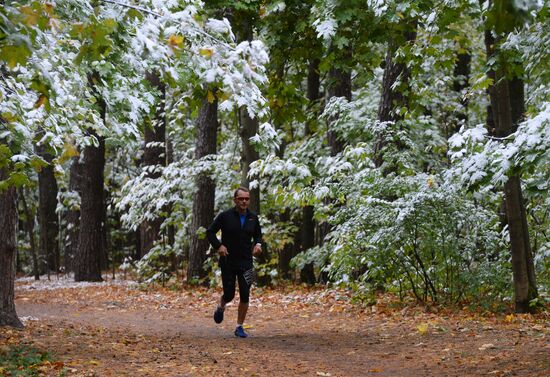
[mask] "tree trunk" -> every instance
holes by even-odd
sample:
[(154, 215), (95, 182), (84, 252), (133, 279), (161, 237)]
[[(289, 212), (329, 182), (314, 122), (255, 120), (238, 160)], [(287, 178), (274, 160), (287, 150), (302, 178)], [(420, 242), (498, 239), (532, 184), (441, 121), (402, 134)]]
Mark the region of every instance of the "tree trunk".
[[(282, 279), (289, 280), (293, 279), (293, 274), (290, 267), (290, 262), (294, 254), (294, 248), (292, 243), (288, 243), (283, 246), (283, 249), (279, 251), (278, 262), (278, 267), (279, 275)], [(279, 221), (285, 223), (290, 221), (290, 210), (287, 208), (285, 208), (284, 212), (281, 213), (279, 217)]]
[(21, 189), (21, 200), (26, 217), (26, 225), (29, 238), (30, 248), (32, 256), (33, 264), (33, 274), (36, 280), (40, 280), (39, 263), (37, 254), (34, 234), (35, 216), (34, 212), (29, 208), (26, 202), (25, 193), (23, 189)]
[(255, 161), (259, 159), (259, 153), (250, 142), (251, 137), (258, 133), (258, 122), (257, 118), (252, 119), (245, 108), (241, 108), (239, 111), (240, 135), (242, 143), (241, 164), (242, 175), (241, 184), (244, 187), (250, 189), (250, 204), (249, 206), (250, 210), (258, 214), (260, 213), (260, 191), (259, 187), (253, 188), (249, 187), (250, 180), (248, 176), (250, 169), (250, 165)]
[(105, 161), (105, 149), (104, 138), (97, 135), (94, 130), (89, 130), (90, 134), (96, 137), (99, 143), (98, 147), (90, 146), (86, 147), (83, 152), (83, 166), (80, 227), (78, 247), (74, 265), (75, 269), (75, 281), (102, 281), (101, 272), (101, 258), (103, 254), (104, 240), (103, 233), (105, 230), (103, 222), (104, 214), (104, 195), (103, 188), (104, 182), (103, 177)]
[[(352, 88), (351, 75), (351, 69), (346, 69), (334, 67), (329, 70), (328, 95), (327, 102), (334, 97), (344, 97), (351, 102), (351, 92)], [(340, 115), (333, 115), (328, 121), (327, 137), (331, 156), (335, 156), (339, 153), (343, 151), (345, 145), (344, 141), (338, 138), (337, 134), (333, 128), (333, 125)], [(318, 225), (318, 233), (319, 245), (322, 245), (326, 236), (331, 230), (331, 225), (325, 222)], [(339, 60), (336, 64), (343, 65), (352, 60), (352, 55), (351, 48), (347, 50), (339, 53)], [(313, 270), (313, 266), (306, 266), (306, 270), (301, 274), (301, 278), (309, 281), (314, 277)]]
[(76, 156), (71, 159), (70, 174), (68, 192), (74, 197), (71, 197), (71, 202), (78, 200), (78, 203), (73, 203), (74, 206), (69, 208), (66, 215), (67, 231), (65, 242), (65, 248), (64, 263), (66, 272), (74, 271), (74, 266), (75, 256), (77, 255), (80, 227), (80, 219), (82, 177), (83, 173), (80, 161), (80, 157)]
[[(7, 326), (22, 328), (23, 326), (18, 317), (16, 311), (14, 301), (15, 267), (16, 252), (17, 220), (17, 195), (16, 188), (12, 186), (4, 190), (0, 190), (0, 289), (0, 327)], [(8, 174), (4, 167), (0, 171), (0, 181), (4, 180), (8, 178)]]
[[(512, 174), (504, 186), (504, 196), (507, 220), (510, 239), (515, 298), (515, 311), (519, 313), (531, 312), (535, 309), (529, 303), (538, 296), (533, 259), (529, 237), (526, 212), (521, 189), (521, 177), (517, 174)], [(522, 80), (516, 77), (511, 80), (507, 79), (505, 72), (504, 59), (499, 59), (500, 66), (494, 74), (495, 80), (489, 91), (493, 113), (494, 127), (493, 133), (496, 137), (503, 138), (508, 136), (517, 130), (518, 124), (522, 121), (524, 112), (524, 88)], [(505, 35), (495, 42), (489, 30), (485, 32), (485, 38), (487, 58), (498, 57), (498, 52), (495, 48), (495, 43), (505, 39)]]
[[(146, 72), (146, 78), (151, 86), (159, 90), (161, 94), (160, 99), (154, 119), (151, 120), (150, 124), (145, 124), (144, 131), (144, 147), (143, 162), (144, 170), (156, 166), (166, 166), (165, 129), (165, 86), (161, 81), (157, 73)], [(160, 240), (160, 229), (164, 219), (160, 216), (153, 219), (145, 220), (140, 226), (140, 243), (141, 257), (148, 253), (156, 241)], [(148, 177), (152, 179), (160, 178), (161, 173), (156, 170), (148, 172)]]
[[(259, 186), (255, 188), (249, 188), (250, 179), (248, 176), (250, 169), (250, 165), (255, 161), (259, 159), (259, 153), (250, 142), (250, 138), (257, 134), (259, 129), (259, 123), (257, 117), (251, 118), (246, 108), (244, 107), (239, 109), (239, 117), (240, 135), (242, 143), (241, 162), (242, 177), (241, 182), (242, 186), (250, 189), (250, 200), (249, 209), (257, 214), (260, 214), (260, 190)], [(237, 29), (237, 38), (238, 42), (245, 41), (252, 41), (253, 37), (253, 27), (250, 13), (241, 13), (236, 16), (237, 22), (239, 22), (239, 26)]]
[[(304, 252), (313, 247), (315, 239), (314, 237), (315, 223), (313, 219), (314, 207), (312, 206), (307, 206), (303, 208), (303, 212), (302, 235), (301, 239), (302, 245), (301, 245)], [(309, 284), (314, 284), (316, 280), (313, 263), (311, 263), (304, 266), (304, 267), (300, 272), (300, 278), (301, 282)]]
[[(311, 248), (315, 245), (315, 233), (314, 206), (309, 205), (302, 208), (301, 249), (304, 252)], [(309, 63), (308, 68), (307, 95), (310, 106), (320, 100), (320, 90), (319, 59), (312, 59)], [(305, 266), (300, 272), (300, 280), (305, 283), (310, 284), (314, 284), (316, 280), (313, 262)], [(310, 136), (313, 132), (309, 123), (306, 123), (306, 138)], [(351, 84), (349, 84), (350, 90), (349, 94), (351, 99)]]
[[(206, 259), (206, 255), (209, 245), (205, 232), (200, 232), (200, 228), (205, 231), (208, 226), (214, 217), (215, 183), (207, 173), (199, 173), (196, 179), (196, 189), (193, 199), (193, 214), (190, 229), (191, 241), (190, 239), (189, 262), (187, 273), (187, 282), (193, 282), (197, 279), (202, 279), (206, 276), (203, 264)], [(206, 156), (216, 154), (217, 134), (218, 127), (217, 108), (217, 99), (210, 104), (207, 99), (203, 99), (197, 123), (197, 137), (195, 155), (196, 161)]]
[[(410, 71), (407, 67), (405, 62), (397, 61), (395, 56), (398, 49), (401, 44), (413, 42), (416, 38), (416, 22), (410, 24), (412, 31), (406, 31), (396, 37), (389, 42), (385, 62), (385, 66), (382, 85), (382, 93), (379, 104), (378, 113), (378, 120), (381, 122), (396, 122), (403, 119), (402, 115), (397, 112), (401, 107), (409, 107), (407, 93), (410, 89), (408, 87), (410, 76)], [(376, 167), (382, 166), (384, 159), (383, 150), (386, 143), (382, 135), (377, 141), (375, 145), (374, 156), (374, 162)], [(400, 86), (395, 85), (399, 80)]]
[[(166, 141), (166, 155), (167, 153), (166, 161), (166, 165), (171, 164), (174, 160), (173, 142), (168, 138)], [(167, 236), (169, 245), (173, 246), (175, 243), (176, 228), (174, 224), (170, 224), (167, 228)], [(168, 214), (172, 214), (173, 206), (174, 205), (170, 204), (167, 211)], [(176, 257), (174, 254), (174, 268), (176, 265)]]
[(36, 147), (37, 154), (43, 158), (49, 165), (43, 168), (38, 172), (39, 194), (39, 207), (38, 211), (39, 227), (39, 244), (40, 254), (43, 262), (41, 272), (45, 273), (49, 271), (59, 272), (60, 258), (58, 238), (59, 229), (57, 216), (56, 212), (58, 187), (55, 177), (52, 163), (54, 156), (47, 151), (47, 146), (41, 145)]
[[(468, 52), (459, 52), (457, 55), (457, 59), (455, 63), (454, 72), (453, 90), (462, 95), (463, 90), (468, 87), (470, 72), (471, 54)], [(461, 111), (457, 112), (456, 115), (458, 122), (454, 125), (453, 134), (459, 131), (461, 126), (467, 122), (468, 118), (467, 109), (468, 99), (462, 96), (460, 101), (462, 106)], [(452, 135), (448, 135), (449, 138)]]
[[(80, 229), (78, 247), (75, 263), (75, 281), (102, 281), (101, 270), (101, 259), (104, 254), (105, 241), (104, 206), (104, 177), (105, 155), (105, 142), (104, 137), (100, 137), (93, 129), (88, 129), (89, 135), (95, 137), (98, 143), (97, 147), (92, 145), (86, 147), (83, 151), (81, 210)], [(100, 94), (95, 89), (95, 82), (99, 81), (99, 73), (95, 72), (88, 77), (89, 84), (94, 90), (101, 118), (106, 122), (106, 104)]]
[[(344, 97), (350, 102), (352, 94), (351, 69), (346, 69), (334, 67), (329, 70), (328, 95), (327, 103), (332, 97)], [(345, 145), (344, 141), (337, 137), (337, 135), (332, 126), (337, 119), (339, 115), (329, 118), (327, 136), (330, 148), (331, 156), (334, 156), (343, 151)], [(340, 64), (345, 64), (353, 59), (351, 49), (348, 49), (341, 53)], [(308, 79), (308, 85), (310, 82)]]

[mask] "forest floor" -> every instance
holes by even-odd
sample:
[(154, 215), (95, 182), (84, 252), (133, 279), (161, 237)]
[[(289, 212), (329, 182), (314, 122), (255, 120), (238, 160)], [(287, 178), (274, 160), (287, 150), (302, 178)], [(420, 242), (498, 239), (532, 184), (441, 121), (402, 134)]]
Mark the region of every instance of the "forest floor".
[(236, 305), (228, 306), (223, 324), (216, 325), (211, 317), (221, 289), (191, 288), (168, 289), (164, 288), (144, 289), (124, 281), (90, 284), (71, 284), (68, 279), (57, 280), (54, 276), (50, 282), (19, 279), (16, 283), (16, 308), (26, 327), (22, 330), (0, 329), (0, 352), (16, 345), (26, 345), (52, 353), (51, 360), (40, 362), (33, 366), (39, 375), (54, 376), (386, 376), (550, 376), (550, 314), (527, 315), (475, 313), (467, 310), (451, 311), (432, 308), (429, 312), (418, 306), (401, 306), (388, 296), (380, 297), (376, 305), (370, 306), (355, 303), (349, 291), (292, 286), (270, 289), (254, 288), (247, 321), (250, 338), (238, 339), (232, 336), (236, 319)]

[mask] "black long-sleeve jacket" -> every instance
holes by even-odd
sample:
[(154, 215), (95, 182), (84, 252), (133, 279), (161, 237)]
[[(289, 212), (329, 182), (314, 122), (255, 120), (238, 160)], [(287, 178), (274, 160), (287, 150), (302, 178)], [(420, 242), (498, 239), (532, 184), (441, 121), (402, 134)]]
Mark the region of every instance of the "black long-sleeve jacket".
[[(241, 227), (240, 215), (235, 207), (218, 214), (208, 229), (206, 233), (211, 246), (217, 251), (222, 244), (228, 249), (228, 257), (220, 257), (220, 267), (227, 265), (246, 269), (252, 268), (252, 253), (253, 245), (262, 242), (262, 234), (258, 216), (254, 213), (247, 210), (244, 226)], [(221, 229), (221, 241), (217, 238), (216, 233)]]

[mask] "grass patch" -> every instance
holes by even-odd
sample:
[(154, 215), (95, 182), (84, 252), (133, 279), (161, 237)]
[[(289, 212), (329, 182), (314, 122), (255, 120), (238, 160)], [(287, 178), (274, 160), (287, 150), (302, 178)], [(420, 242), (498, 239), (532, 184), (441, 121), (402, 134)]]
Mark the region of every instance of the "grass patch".
[(0, 376), (19, 377), (28, 377), (39, 376), (41, 373), (40, 368), (51, 364), (51, 356), (49, 353), (40, 351), (28, 345), (23, 345), (19, 346), (14, 346), (3, 348), (5, 349), (0, 348)]

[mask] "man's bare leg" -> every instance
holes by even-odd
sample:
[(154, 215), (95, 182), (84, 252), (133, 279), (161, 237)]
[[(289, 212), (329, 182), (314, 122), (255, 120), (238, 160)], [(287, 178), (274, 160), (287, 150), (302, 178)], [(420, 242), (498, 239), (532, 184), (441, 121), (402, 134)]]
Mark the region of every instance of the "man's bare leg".
[(238, 319), (237, 324), (239, 325), (243, 325), (247, 314), (248, 306), (249, 308), (249, 303), (244, 303), (240, 302), (238, 308)]

